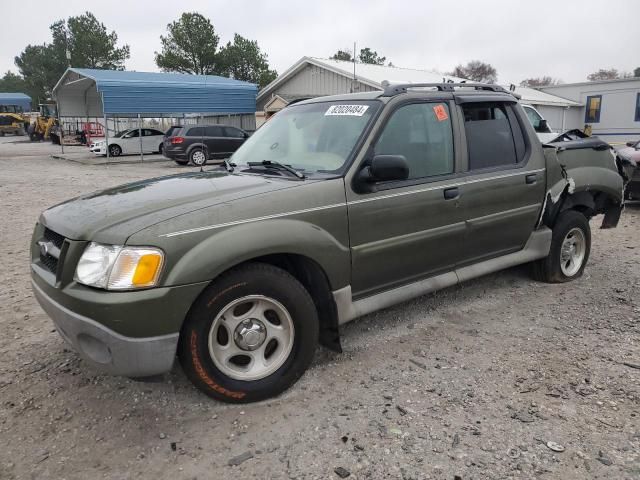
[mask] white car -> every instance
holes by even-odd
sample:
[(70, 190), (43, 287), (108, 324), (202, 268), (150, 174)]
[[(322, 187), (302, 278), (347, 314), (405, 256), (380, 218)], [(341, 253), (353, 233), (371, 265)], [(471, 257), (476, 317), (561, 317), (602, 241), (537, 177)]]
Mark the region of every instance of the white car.
[(554, 133), (547, 121), (533, 106), (525, 104), (521, 104), (531, 124), (534, 128), (539, 139), (543, 143), (550, 142), (559, 136), (559, 133)]
[[(164, 132), (155, 129), (145, 128), (140, 129), (136, 128), (126, 130), (122, 131), (109, 138), (109, 155), (113, 157), (128, 154), (139, 154), (142, 148), (142, 153), (162, 153), (163, 148)], [(98, 155), (107, 155), (105, 139), (90, 144), (90, 151)], [(139, 136), (140, 130), (142, 133), (142, 143)]]

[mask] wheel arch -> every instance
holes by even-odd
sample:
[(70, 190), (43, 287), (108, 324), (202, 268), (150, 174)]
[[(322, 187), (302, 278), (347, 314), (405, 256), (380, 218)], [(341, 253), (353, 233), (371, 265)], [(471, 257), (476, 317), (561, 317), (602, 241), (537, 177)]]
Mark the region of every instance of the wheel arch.
[(332, 292), (349, 284), (350, 259), (348, 246), (344, 246), (326, 231), (306, 222), (289, 219), (279, 219), (251, 224), (239, 225), (209, 236), (182, 255), (176, 263), (171, 266), (163, 283), (170, 285), (190, 283), (206, 280), (213, 282), (222, 274), (247, 263), (266, 263), (283, 269), (296, 278), (309, 292), (317, 309), (321, 325), (320, 340), (322, 345), (335, 351), (340, 351), (337, 309)]

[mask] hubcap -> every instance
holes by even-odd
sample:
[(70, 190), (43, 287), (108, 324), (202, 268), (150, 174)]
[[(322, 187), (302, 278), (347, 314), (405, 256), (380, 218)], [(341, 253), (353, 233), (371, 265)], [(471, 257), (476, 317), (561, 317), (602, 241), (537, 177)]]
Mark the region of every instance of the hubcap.
[(224, 307), (214, 320), (211, 326), (208, 337), (209, 354), (216, 367), (224, 374), (234, 379), (248, 381), (264, 378), (273, 373), (284, 364), (291, 352), (295, 335), (293, 321), (287, 309), (275, 299), (260, 295), (250, 295), (235, 300)]
[(561, 248), (560, 254), (561, 270), (565, 276), (570, 277), (578, 273), (584, 261), (586, 250), (586, 239), (583, 231), (578, 228), (573, 228), (568, 232), (563, 241)]
[(253, 351), (260, 347), (266, 339), (266, 328), (260, 320), (251, 318), (241, 321), (235, 329), (234, 336), (234, 340), (237, 346), (243, 350), (248, 351)]

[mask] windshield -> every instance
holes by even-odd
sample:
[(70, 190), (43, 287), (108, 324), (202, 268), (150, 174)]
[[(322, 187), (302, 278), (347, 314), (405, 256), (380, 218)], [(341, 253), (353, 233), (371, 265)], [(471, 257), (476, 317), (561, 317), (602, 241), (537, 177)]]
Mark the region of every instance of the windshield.
[(348, 159), (363, 131), (379, 107), (379, 101), (343, 101), (341, 102), (326, 102), (297, 105), (286, 108), (277, 114), (253, 134), (231, 158), (232, 162), (241, 166), (250, 162), (261, 162), (265, 161), (278, 162), (309, 173), (320, 172), (332, 172), (340, 169)]

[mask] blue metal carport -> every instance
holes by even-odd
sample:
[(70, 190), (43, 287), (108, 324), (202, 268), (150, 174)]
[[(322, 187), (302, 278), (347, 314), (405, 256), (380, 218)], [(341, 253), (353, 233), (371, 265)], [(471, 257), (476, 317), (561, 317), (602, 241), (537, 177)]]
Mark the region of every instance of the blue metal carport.
[(15, 105), (22, 108), (26, 112), (31, 111), (31, 97), (23, 93), (0, 92), (0, 106), (8, 106)]
[(58, 104), (61, 116), (70, 117), (136, 116), (151, 117), (174, 116), (189, 113), (242, 114), (255, 113), (256, 107), (257, 86), (251, 83), (212, 75), (196, 75), (173, 73), (155, 73), (75, 68), (69, 68), (55, 86), (53, 92)]

